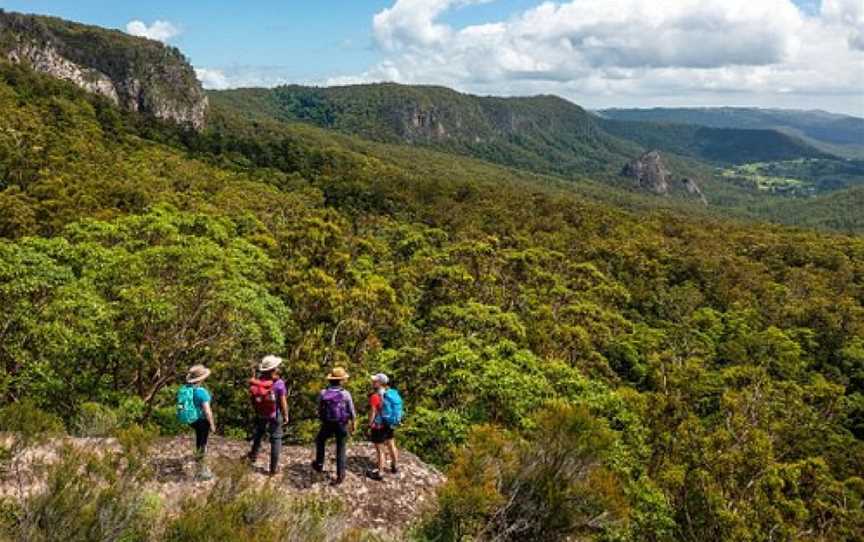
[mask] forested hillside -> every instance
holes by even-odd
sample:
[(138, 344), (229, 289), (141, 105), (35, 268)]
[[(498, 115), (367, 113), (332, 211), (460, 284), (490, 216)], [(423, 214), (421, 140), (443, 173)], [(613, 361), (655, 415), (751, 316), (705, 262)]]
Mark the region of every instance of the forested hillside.
[(720, 128), (769, 129), (780, 130), (805, 140), (827, 152), (849, 158), (864, 158), (864, 119), (850, 116), (833, 114), (822, 111), (802, 111), (774, 109), (740, 108), (719, 107), (717, 108), (663, 108), (641, 109), (610, 109), (599, 112), (603, 117), (618, 120), (699, 125)]
[(766, 129), (714, 128), (692, 124), (676, 124), (670, 123), (600, 119), (600, 126), (606, 131), (623, 139), (633, 141), (644, 147), (666, 151), (715, 163), (738, 164), (750, 162), (778, 161), (802, 158), (835, 158), (834, 156), (810, 146), (803, 141), (775, 130)]
[[(771, 179), (771, 183), (783, 184), (782, 190), (767, 190), (759, 180), (726, 175), (728, 165), (768, 164), (815, 158), (842, 166), (841, 161), (797, 138), (772, 129), (714, 128), (690, 125), (612, 120), (591, 115), (576, 105), (556, 97), (510, 98), (478, 97), (439, 87), (377, 84), (323, 88), (288, 86), (271, 89), (241, 89), (209, 93), (212, 105), (210, 117), (218, 125), (232, 118), (230, 133), (243, 132), (250, 119), (266, 128), (264, 137), (254, 136), (242, 144), (255, 154), (258, 165), (270, 165), (278, 155), (279, 139), (304, 131), (300, 123), (325, 128), (337, 139), (338, 133), (360, 135), (365, 141), (361, 149), (351, 142), (355, 149), (417, 168), (423, 167), (408, 157), (422, 155), (421, 147), (436, 151), (419, 162), (431, 162), (457, 176), (465, 156), (546, 176), (542, 181), (557, 185), (562, 180), (573, 182), (572, 190), (612, 203), (660, 208), (671, 207), (701, 214), (702, 200), (685, 189), (684, 179), (690, 179), (704, 194), (712, 213), (824, 228), (838, 228), (842, 231), (859, 231), (857, 211), (846, 205), (834, 207), (822, 200), (830, 192), (863, 182), (861, 177)], [(659, 149), (670, 171), (670, 191), (646, 200), (638, 195), (647, 193), (640, 184), (620, 175), (624, 165), (651, 149)], [(499, 176), (529, 178), (529, 174), (513, 171)], [(808, 199), (792, 203), (783, 200), (803, 195)], [(385, 142), (389, 147), (375, 147), (372, 142)]]
[(638, 154), (639, 147), (611, 136), (600, 129), (592, 116), (576, 105), (554, 96), (540, 96), (528, 98), (505, 98), (472, 96), (441, 87), (384, 84), (321, 88), (296, 86), (286, 86), (273, 89), (242, 89), (209, 93), (215, 104), (230, 108), (247, 117), (301, 121), (382, 142), (418, 144), (534, 171), (572, 176), (587, 173), (610, 173)]
[[(285, 356), (295, 439), (307, 442), (314, 428), (314, 396), (328, 367), (339, 363), (358, 376), (349, 386), (361, 398), (365, 392), (364, 375), (385, 370), (406, 398), (409, 416), (400, 431), (401, 444), (449, 470), (435, 509), (409, 535), (422, 540), (504, 539), (679, 540), (858, 540), (864, 532), (864, 241), (859, 237), (737, 222), (695, 213), (652, 209), (647, 200), (586, 181), (575, 186), (429, 150), (372, 144), (312, 128), (246, 118), (217, 108), (207, 132), (198, 134), (115, 109), (110, 103), (21, 67), (2, 65), (0, 84), (0, 382), (5, 429), (51, 415), (76, 432), (93, 412), (111, 412), (119, 427), (142, 425), (169, 435), (177, 432), (173, 399), (179, 377), (191, 363), (212, 367), (214, 403), (222, 432), (242, 437), (249, 417), (245, 380), (252, 363), (266, 352)], [(1, 520), (9, 533), (28, 515), (9, 504)]]

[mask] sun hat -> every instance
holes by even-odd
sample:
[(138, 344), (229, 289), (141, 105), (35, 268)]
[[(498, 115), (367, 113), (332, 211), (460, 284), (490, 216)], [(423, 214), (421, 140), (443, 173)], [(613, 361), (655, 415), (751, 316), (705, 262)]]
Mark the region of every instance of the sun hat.
[(204, 365), (199, 364), (193, 366), (188, 369), (186, 377), (186, 383), (191, 384), (195, 384), (200, 382), (204, 380), (211, 374), (211, 370), (205, 367)]
[(349, 377), (349, 375), (345, 369), (341, 367), (335, 367), (327, 376), (327, 380), (347, 380)]
[(268, 355), (262, 359), (260, 363), (258, 368), (260, 372), (268, 372), (273, 370), (280, 366), (283, 362), (282, 358), (274, 355)]
[(371, 377), (372, 382), (377, 382), (384, 385), (388, 385), (389, 383), (389, 379), (387, 375), (383, 373), (378, 373)]

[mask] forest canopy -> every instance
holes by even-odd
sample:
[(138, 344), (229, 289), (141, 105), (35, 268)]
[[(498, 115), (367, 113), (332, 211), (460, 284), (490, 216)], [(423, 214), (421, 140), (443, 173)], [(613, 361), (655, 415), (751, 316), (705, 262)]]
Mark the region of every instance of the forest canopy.
[[(254, 361), (269, 352), (283, 355), (297, 439), (308, 438), (314, 421), (314, 395), (327, 368), (338, 363), (357, 375), (387, 371), (409, 405), (402, 443), (425, 459), (452, 469), (437, 511), (417, 533), (433, 541), (466, 537), (558, 539), (566, 532), (595, 540), (856, 540), (864, 534), (864, 240), (857, 236), (789, 228), (644, 206), (637, 200), (625, 209), (589, 195), (597, 188), (569, 189), (523, 173), (427, 150), (394, 150), (312, 128), (214, 115), (209, 131), (198, 135), (117, 110), (103, 101), (19, 67), (1, 65), (0, 78), (0, 384), (3, 406), (25, 402), (61, 418), (69, 429), (88, 401), (123, 414), (119, 423), (148, 425), (166, 434), (175, 433), (174, 392), (185, 367), (200, 362), (210, 365), (220, 424), (228, 435), (243, 436), (250, 415), (244, 382)], [(522, 532), (499, 531), (545, 496), (557, 505), (554, 525), (535, 515)], [(578, 494), (558, 494), (543, 466), (545, 457), (563, 462)]]

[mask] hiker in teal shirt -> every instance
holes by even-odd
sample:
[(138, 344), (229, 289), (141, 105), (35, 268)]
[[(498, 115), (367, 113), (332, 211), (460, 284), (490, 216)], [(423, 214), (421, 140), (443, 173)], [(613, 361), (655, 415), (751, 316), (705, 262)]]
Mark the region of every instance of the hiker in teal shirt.
[[(189, 425), (195, 432), (195, 457), (197, 465), (197, 478), (201, 480), (211, 480), (213, 476), (206, 464), (206, 448), (210, 433), (215, 432), (216, 428), (211, 407), (211, 394), (202, 384), (210, 374), (210, 370), (202, 365), (196, 365), (187, 370), (186, 383), (178, 392), (178, 420)], [(191, 395), (191, 405), (188, 403)]]

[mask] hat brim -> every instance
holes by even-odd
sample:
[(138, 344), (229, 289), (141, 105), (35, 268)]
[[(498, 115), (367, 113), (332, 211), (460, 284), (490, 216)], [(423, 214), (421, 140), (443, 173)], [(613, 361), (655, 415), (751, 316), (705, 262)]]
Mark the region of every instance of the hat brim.
[(262, 366), (264, 365), (259, 365), (258, 370), (260, 372), (267, 372), (272, 371), (278, 368), (282, 365), (282, 364), (281, 360), (280, 362), (272, 366), (268, 367)]
[(186, 379), (186, 383), (191, 384), (198, 383), (206, 379), (211, 375), (211, 371), (207, 368), (203, 374), (195, 377), (191, 377), (191, 378), (187, 375)]
[(328, 380), (338, 380), (343, 381), (349, 379), (349, 375), (345, 375), (339, 376), (331, 374), (330, 374), (325, 378)]

